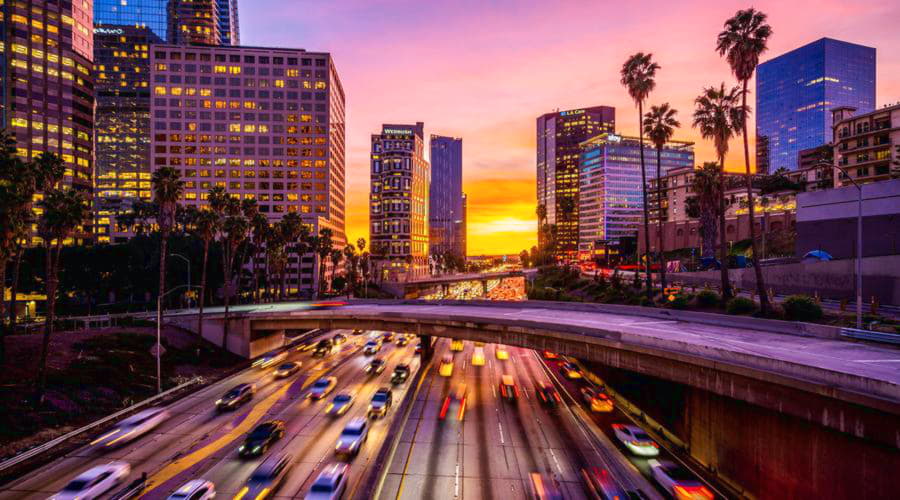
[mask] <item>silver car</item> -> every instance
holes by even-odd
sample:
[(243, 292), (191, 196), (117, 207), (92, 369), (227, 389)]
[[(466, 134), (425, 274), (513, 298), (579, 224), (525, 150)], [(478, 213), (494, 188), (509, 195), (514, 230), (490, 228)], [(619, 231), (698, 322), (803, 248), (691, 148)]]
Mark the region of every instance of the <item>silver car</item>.
[(79, 475), (72, 480), (57, 494), (53, 496), (50, 500), (87, 500), (99, 498), (105, 493), (123, 482), (130, 473), (130, 464), (123, 462), (115, 461), (92, 468)]
[(369, 424), (365, 418), (357, 418), (350, 421), (345, 427), (338, 439), (335, 449), (335, 455), (342, 456), (353, 457), (358, 454), (363, 443), (367, 440)]
[(305, 498), (307, 500), (333, 500), (341, 498), (346, 489), (349, 472), (349, 465), (345, 463), (335, 463), (326, 467), (315, 480)]
[(134, 440), (151, 431), (170, 417), (169, 412), (163, 408), (155, 407), (137, 413), (119, 422), (113, 429), (94, 440), (89, 444), (100, 447), (109, 448), (123, 445)]

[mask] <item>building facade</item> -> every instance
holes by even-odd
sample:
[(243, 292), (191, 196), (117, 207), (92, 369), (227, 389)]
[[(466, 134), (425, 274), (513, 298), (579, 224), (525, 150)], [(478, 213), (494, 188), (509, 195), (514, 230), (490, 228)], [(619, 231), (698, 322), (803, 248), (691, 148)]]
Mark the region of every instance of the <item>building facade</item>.
[[(63, 183), (83, 193), (90, 199), (93, 189), (94, 74), (92, 70), (93, 48), (93, 6), (90, 0), (23, 0), (2, 3), (3, 22), (2, 39), (3, 45), (0, 111), (3, 127), (14, 135), (18, 155), (25, 159), (32, 159), (45, 152), (58, 154), (66, 165)], [(84, 230), (75, 234), (74, 242), (90, 240), (90, 221), (85, 221)], [(38, 243), (38, 238), (33, 235), (33, 243)]]
[(219, 0), (168, 0), (167, 9), (168, 29), (168, 43), (182, 45), (219, 45), (221, 40), (220, 25)]
[(602, 133), (615, 133), (615, 109), (606, 105), (548, 113), (537, 118), (536, 130), (537, 144), (536, 170), (537, 182), (537, 205), (546, 209), (546, 223), (557, 227), (557, 249), (559, 254), (573, 256), (579, 247), (580, 236), (579, 223), (579, 164), (581, 153), (581, 143)]
[(831, 138), (832, 115), (829, 110), (839, 106), (852, 106), (863, 112), (872, 111), (875, 105), (876, 65), (876, 52), (874, 48), (827, 38), (823, 38), (762, 63), (758, 66), (756, 84), (756, 126), (758, 171), (764, 173), (780, 169), (797, 170), (798, 151), (827, 144)]
[[(315, 234), (322, 228), (332, 229), (335, 248), (345, 246), (345, 97), (331, 54), (294, 49), (243, 47), (159, 45), (151, 48), (151, 146), (152, 170), (168, 165), (180, 171), (185, 182), (184, 205), (204, 206), (210, 189), (219, 185), (242, 199), (257, 199), (261, 213), (274, 222), (288, 213), (298, 213)], [(312, 288), (316, 280), (313, 255), (306, 255), (301, 264), (301, 283), (289, 276), (289, 287)]]
[(424, 155), (425, 142), (423, 122), (418, 122), (414, 125), (383, 125), (380, 134), (372, 134), (371, 141), (370, 240), (373, 253), (385, 255), (380, 267), (383, 278), (392, 281), (401, 281), (423, 276), (428, 273), (429, 241), (429, 196), (431, 175), (430, 166)]
[(464, 258), (466, 254), (465, 239), (465, 215), (463, 207), (464, 195), (462, 188), (462, 139), (435, 135), (431, 135), (430, 142), (431, 178), (429, 200), (429, 246), (431, 255), (441, 255), (449, 252)]
[(240, 45), (240, 38), (238, 8), (238, 0), (217, 0), (217, 4), (219, 32), (219, 44), (235, 46)]
[(851, 179), (861, 184), (892, 179), (900, 177), (900, 103), (867, 113), (857, 114), (853, 108), (840, 107), (833, 110), (833, 157), (837, 165), (843, 168), (847, 173), (839, 170), (834, 173), (835, 187), (852, 185)]
[(95, 35), (109, 34), (104, 29), (118, 29), (124, 26), (135, 28), (149, 28), (161, 41), (166, 41), (168, 24), (166, 7), (168, 0), (94, 0), (94, 21)]
[(638, 139), (605, 133), (582, 142), (579, 163), (578, 249), (581, 257), (596, 255), (610, 243), (618, 243), (622, 238), (635, 236), (642, 221), (643, 205), (641, 184), (640, 145)]

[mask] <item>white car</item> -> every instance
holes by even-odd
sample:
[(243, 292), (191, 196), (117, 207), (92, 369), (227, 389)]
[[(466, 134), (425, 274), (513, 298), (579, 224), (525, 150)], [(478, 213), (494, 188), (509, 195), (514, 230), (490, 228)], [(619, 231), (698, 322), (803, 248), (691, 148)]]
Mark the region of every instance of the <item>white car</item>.
[(656, 457), (659, 453), (659, 447), (642, 429), (634, 425), (618, 424), (613, 424), (612, 427), (616, 437), (629, 451), (635, 455), (645, 457)]
[(332, 500), (341, 498), (345, 491), (349, 472), (349, 465), (345, 463), (335, 463), (326, 467), (318, 476), (305, 497), (306, 500)]
[(684, 468), (671, 462), (661, 461), (654, 459), (648, 461), (652, 476), (662, 488), (672, 495), (677, 500), (712, 500), (715, 495), (692, 474)]
[(168, 500), (209, 500), (214, 498), (216, 494), (214, 485), (212, 482), (202, 479), (195, 479), (184, 484), (168, 497)]
[(346, 425), (338, 439), (335, 449), (335, 455), (351, 457), (356, 456), (359, 452), (362, 445), (367, 439), (368, 431), (368, 421), (364, 418), (355, 418)]
[(337, 383), (336, 377), (324, 377), (317, 380), (312, 386), (307, 394), (309, 398), (318, 400), (325, 397), (333, 390)]
[(53, 500), (88, 500), (98, 498), (108, 491), (121, 484), (130, 473), (130, 465), (124, 462), (115, 461), (92, 468), (84, 472), (73, 479), (57, 494), (52, 497)]
[(147, 433), (155, 428), (169, 418), (169, 412), (163, 408), (155, 407), (137, 413), (121, 421), (110, 431), (99, 437), (90, 443), (92, 446), (109, 447), (121, 446)]

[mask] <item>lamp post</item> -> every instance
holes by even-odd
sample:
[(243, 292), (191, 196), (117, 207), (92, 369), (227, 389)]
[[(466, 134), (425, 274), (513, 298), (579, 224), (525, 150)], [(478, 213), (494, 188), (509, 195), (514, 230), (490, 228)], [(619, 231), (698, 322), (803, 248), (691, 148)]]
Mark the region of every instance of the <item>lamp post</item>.
[[(167, 295), (180, 289), (185, 288), (191, 289), (191, 285), (180, 285), (165, 292), (158, 295), (157, 300), (157, 325), (156, 352), (157, 384), (157, 392), (158, 394), (162, 392), (161, 387), (161, 334), (162, 312), (162, 299)], [(200, 288), (198, 285), (196, 288)]]
[(854, 180), (846, 170), (835, 163), (835, 167), (841, 171), (854, 186), (858, 191), (857, 229), (856, 269), (856, 329), (862, 329), (862, 241), (863, 197), (862, 186)]
[[(187, 286), (189, 290), (191, 287), (191, 270), (190, 260), (186, 257), (180, 254), (174, 253), (170, 253), (168, 257), (175, 257), (180, 259), (187, 263)], [(190, 308), (190, 300), (188, 297), (188, 308)]]

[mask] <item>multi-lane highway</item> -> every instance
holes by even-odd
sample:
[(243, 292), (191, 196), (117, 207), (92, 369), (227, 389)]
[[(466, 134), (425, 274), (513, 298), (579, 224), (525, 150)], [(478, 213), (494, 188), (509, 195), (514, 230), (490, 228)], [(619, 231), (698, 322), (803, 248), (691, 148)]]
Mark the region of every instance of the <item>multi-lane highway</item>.
[[(379, 387), (388, 386), (392, 370), (400, 362), (410, 362), (414, 372), (419, 363), (411, 345), (402, 348), (388, 342), (378, 355), (386, 360), (386, 369), (379, 375), (369, 376), (362, 370), (371, 357), (362, 354), (362, 346), (368, 338), (368, 334), (354, 336), (344, 331), (349, 340), (336, 353), (324, 358), (313, 358), (310, 352), (291, 352), (288, 360), (302, 362), (302, 370), (287, 379), (275, 379), (272, 368), (248, 370), (178, 401), (168, 408), (171, 417), (148, 435), (117, 449), (99, 449), (95, 446), (86, 446), (2, 488), (0, 498), (48, 498), (61, 489), (74, 477), (89, 468), (115, 460), (127, 462), (132, 467), (128, 482), (146, 473), (151, 484), (143, 498), (164, 498), (182, 484), (192, 479), (203, 478), (214, 482), (219, 498), (231, 498), (238, 494), (252, 472), (266, 456), (288, 452), (292, 457), (293, 467), (278, 495), (302, 498), (321, 470), (335, 460), (334, 449), (338, 436), (347, 422), (356, 417), (365, 416), (370, 398)], [(243, 459), (237, 456), (237, 449), (248, 432), (258, 424), (272, 418), (285, 421), (285, 437), (277, 442), (263, 458)], [(351, 460), (347, 498), (358, 487), (366, 468), (377, 454), (394, 411), (389, 411), (387, 417), (373, 422), (368, 439), (358, 456)], [(252, 401), (233, 412), (217, 413), (214, 404), (229, 388), (241, 383), (256, 383), (256, 394)], [(356, 401), (346, 414), (337, 418), (325, 416), (325, 408), (336, 393), (355, 391)], [(338, 382), (332, 393), (325, 399), (314, 401), (305, 397), (310, 385), (322, 376), (335, 376)], [(403, 397), (407, 384), (394, 386), (395, 401)]]

